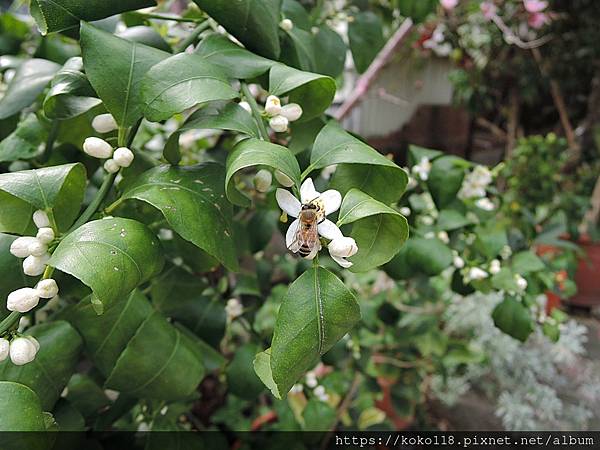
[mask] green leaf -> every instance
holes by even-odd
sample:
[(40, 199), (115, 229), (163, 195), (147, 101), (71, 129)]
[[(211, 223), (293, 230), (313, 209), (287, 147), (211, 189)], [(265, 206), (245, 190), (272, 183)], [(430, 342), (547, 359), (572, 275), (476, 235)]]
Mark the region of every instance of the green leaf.
[(502, 225), (495, 222), (491, 222), (479, 227), (475, 231), (476, 236), (475, 246), (479, 252), (489, 258), (495, 258), (500, 252), (504, 246), (508, 245), (506, 230)]
[(433, 276), (437, 275), (452, 264), (453, 258), (451, 250), (441, 241), (437, 239), (411, 238), (406, 244), (406, 259), (411, 268), (419, 271), (429, 276)]
[(126, 297), (134, 288), (147, 281), (160, 272), (164, 263), (158, 240), (146, 226), (134, 220), (119, 218), (107, 218), (87, 223), (66, 236), (60, 243), (49, 261), (49, 265), (76, 277), (92, 289), (98, 300), (106, 307), (118, 300)]
[(311, 155), (309, 168), (306, 172), (323, 168), (331, 165), (340, 164), (332, 181), (332, 187), (338, 190), (344, 194), (353, 188), (359, 189), (376, 199), (388, 204), (398, 200), (404, 191), (408, 180), (406, 172), (374, 149), (346, 132), (336, 122), (330, 122), (320, 131), (315, 141)]
[(117, 36), (127, 40), (136, 42), (167, 52), (172, 52), (171, 47), (155, 29), (149, 26), (132, 26), (118, 33)]
[(0, 120), (5, 119), (19, 112), (24, 108), (31, 105), (42, 92), (47, 85), (51, 80), (56, 72), (60, 69), (60, 65), (53, 62), (42, 59), (29, 59), (21, 64), (9, 84), (4, 95), (0, 101)]
[[(40, 401), (35, 392), (26, 386), (21, 384), (9, 381), (0, 381), (0, 431), (4, 432), (25, 431), (42, 431), (46, 430), (44, 417)], [(17, 444), (17, 439), (27, 439), (36, 435), (31, 434), (27, 435), (21, 434), (13, 437), (14, 441), (11, 439), (10, 444)], [(6, 445), (10, 449), (19, 447), (11, 445), (10, 446), (6, 435), (3, 439), (3, 446)], [(40, 448), (38, 447), (29, 447), (24, 441), (21, 448)]]
[(286, 32), (286, 37), (282, 51), (281, 61), (293, 67), (306, 71), (314, 71), (316, 66), (315, 39), (312, 33), (296, 27)]
[(88, 375), (75, 373), (68, 382), (66, 400), (72, 405), (85, 417), (92, 417), (98, 414), (100, 410), (110, 405), (110, 401), (106, 396), (101, 387)]
[(294, 0), (284, 0), (281, 7), (282, 15), (286, 18), (291, 19), (295, 28), (299, 28), (308, 31), (310, 31), (312, 25), (311, 23), (310, 16), (307, 11), (298, 1)]
[(137, 199), (150, 204), (160, 210), (172, 228), (182, 237), (216, 258), (231, 270), (237, 270), (238, 266), (232, 228), (232, 208), (224, 196), (224, 174), (223, 167), (216, 163), (205, 163), (196, 166), (184, 167), (160, 166), (149, 170), (138, 177), (135, 182), (128, 186), (123, 195), (123, 199)]
[(289, 177), (299, 186), (300, 174), (300, 169), (297, 161), (293, 154), (285, 147), (256, 139), (246, 139), (237, 144), (227, 159), (225, 184), (228, 199), (233, 203), (240, 206), (248, 206), (250, 203), (249, 199), (238, 192), (234, 186), (234, 176), (238, 171), (252, 167), (258, 169), (262, 167), (268, 167), (274, 169), (278, 169)]
[(302, 414), (305, 422), (304, 430), (314, 432), (320, 431), (323, 432), (328, 431), (336, 424), (336, 412), (329, 404), (317, 399), (313, 397), (308, 402)]
[(515, 292), (520, 290), (516, 282), (514, 274), (510, 269), (506, 268), (502, 268), (498, 273), (494, 274), (491, 280), (493, 287), (498, 290), (509, 291)]
[(425, 20), (428, 15), (434, 12), (438, 4), (438, 0), (398, 0), (398, 6), (401, 14), (405, 17), (409, 17), (413, 19), (415, 23), (419, 23)]
[(459, 212), (455, 210), (449, 209), (445, 209), (441, 211), (440, 210), (436, 225), (436, 228), (441, 231), (449, 231), (458, 229), (468, 225), (472, 223), (472, 222)]
[(144, 105), (141, 90), (142, 80), (152, 66), (167, 58), (170, 54), (144, 45), (119, 38), (86, 23), (81, 23), (81, 43), (85, 72), (91, 84), (120, 127), (130, 127), (142, 118)]
[(0, 231), (22, 235), (31, 235), (35, 234), (37, 228), (33, 222), (32, 217), (35, 207), (21, 199), (6, 192), (0, 190)]
[(222, 103), (218, 103), (209, 105), (192, 114), (184, 124), (178, 131), (179, 132), (196, 129), (215, 129), (233, 131), (257, 138), (259, 137), (259, 131), (255, 122), (250, 114), (236, 103)]
[(349, 259), (354, 265), (349, 269), (354, 272), (367, 271), (386, 263), (392, 259), (398, 252), (408, 237), (408, 224), (405, 218), (395, 210), (364, 193), (356, 189), (351, 189), (344, 198), (341, 205), (338, 222), (338, 226), (353, 224), (350, 236), (354, 238), (358, 246), (358, 253)]
[(433, 161), (427, 182), (431, 194), (438, 209), (443, 209), (454, 201), (461, 187), (465, 172), (465, 164), (467, 162), (460, 158), (453, 156), (442, 156)]
[(426, 148), (421, 147), (414, 145), (409, 145), (408, 160), (409, 166), (413, 166), (417, 164), (424, 158), (426, 158), (431, 161), (444, 154), (443, 152)]
[(507, 334), (522, 342), (526, 341), (528, 337), (533, 331), (532, 319), (528, 308), (520, 302), (513, 298), (508, 297), (498, 304), (492, 313), (492, 317), (496, 326), (502, 331)]
[(254, 343), (249, 343), (242, 346), (237, 349), (233, 358), (226, 370), (227, 382), (229, 392), (241, 398), (251, 400), (255, 399), (265, 388), (253, 370), (252, 365), (254, 359), (259, 349)]
[[(85, 432), (85, 419), (79, 411), (65, 399), (60, 399), (52, 412), (54, 419), (57, 424), (60, 431), (75, 432)], [(56, 448), (73, 448), (74, 443), (78, 440), (78, 436), (65, 433), (57, 437), (58, 443)]]
[(17, 237), (11, 235), (0, 233), (0, 274), (2, 274), (2, 283), (0, 283), (0, 320), (7, 316), (9, 312), (6, 308), (6, 298), (11, 292), (22, 287), (32, 285), (23, 272), (21, 260), (13, 256), (9, 251), (12, 243)]
[(350, 48), (356, 68), (359, 73), (365, 72), (373, 60), (384, 45), (386, 41), (383, 35), (383, 25), (381, 19), (374, 13), (370, 11), (365, 11), (354, 15), (353, 20), (348, 23), (348, 38)]
[(20, 122), (15, 130), (8, 136), (0, 142), (0, 162), (9, 161), (24, 160), (32, 158), (38, 155), (42, 149), (47, 135), (47, 128), (44, 123), (39, 120), (35, 114), (29, 114), (24, 120)]
[(536, 255), (532, 251), (528, 250), (517, 253), (513, 256), (512, 261), (512, 268), (514, 272), (522, 275), (543, 270), (546, 267), (543, 261)]
[(17, 382), (27, 386), (37, 394), (44, 410), (48, 411), (52, 409), (57, 401), (75, 369), (82, 346), (82, 338), (70, 324), (64, 321), (55, 321), (41, 324), (30, 328), (26, 334), (34, 336), (40, 344), (40, 349), (33, 361), (23, 366), (16, 366), (8, 359), (0, 363), (0, 379)]
[(30, 13), (36, 21), (38, 27), (43, 35), (49, 33), (62, 31), (74, 28), (78, 26), (81, 20), (88, 21), (94, 21), (118, 14), (127, 11), (156, 6), (155, 0), (32, 0), (30, 6)]
[(156, 122), (169, 118), (175, 114), (202, 103), (218, 100), (226, 100), (235, 98), (239, 95), (230, 85), (224, 73), (218, 68), (197, 55), (183, 53), (171, 57), (157, 64), (148, 71), (141, 83), (141, 90), (145, 105), (144, 114), (148, 120)]
[(253, 364), (254, 370), (259, 378), (263, 383), (271, 392), (274, 397), (280, 400), (282, 397), (279, 393), (278, 388), (273, 379), (271, 367), (271, 348), (266, 350), (257, 354), (255, 357)]
[(271, 350), (271, 366), (273, 379), (279, 393), (285, 395), (302, 374), (314, 366), (318, 360), (360, 320), (360, 309), (355, 297), (335, 275), (319, 266), (308, 270), (291, 284), (280, 308), (275, 328)]
[(101, 103), (101, 100), (95, 97), (95, 92), (91, 86), (85, 74), (81, 71), (82, 67), (82, 61), (80, 57), (75, 57), (68, 60), (63, 67), (54, 77), (52, 81), (50, 90), (46, 95), (43, 105), (45, 115), (49, 118), (63, 120), (75, 117), (88, 111)]
[(325, 25), (321, 25), (318, 29), (318, 33), (314, 37), (315, 54), (319, 56), (315, 58), (315, 71), (322, 74), (327, 75), (333, 78), (337, 78), (343, 72), (346, 58), (346, 45), (341, 37), (334, 31)]
[[(31, 204), (35, 209), (52, 210), (55, 215), (59, 230), (66, 230), (78, 215), (83, 198), (86, 181), (85, 167), (79, 163), (75, 163), (24, 171), (0, 174), (0, 190)], [(12, 214), (14, 200), (5, 205), (5, 201), (0, 202), (0, 217), (6, 214)]]
[(276, 62), (254, 54), (229, 40), (224, 36), (215, 33), (203, 38), (195, 52), (209, 62), (219, 67), (232, 78), (241, 79), (253, 79), (267, 72)]
[(324, 112), (331, 104), (335, 95), (336, 87), (335, 81), (330, 77), (314, 73), (302, 71), (282, 64), (276, 64), (271, 69), (269, 75), (269, 91), (272, 95), (283, 96), (289, 95), (289, 103), (297, 103), (301, 105), (303, 110), (302, 121), (308, 120), (318, 116)]
[(237, 0), (233, 2), (229, 0), (194, 0), (195, 3), (241, 42), (251, 51), (272, 59), (277, 59), (280, 53), (279, 36), (280, 6), (282, 0)]

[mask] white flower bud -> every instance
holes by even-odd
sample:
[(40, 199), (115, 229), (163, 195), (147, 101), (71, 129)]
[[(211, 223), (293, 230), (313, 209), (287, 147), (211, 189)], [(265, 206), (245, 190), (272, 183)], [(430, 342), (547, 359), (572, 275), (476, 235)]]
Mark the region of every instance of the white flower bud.
[(276, 180), (282, 185), (286, 187), (291, 187), (294, 185), (294, 181), (288, 176), (280, 170), (276, 170), (274, 173)]
[(237, 317), (242, 315), (243, 311), (243, 305), (237, 299), (233, 298), (227, 301), (226, 308), (225, 306), (226, 313), (229, 319), (234, 319)]
[(350, 237), (345, 237), (344, 236), (337, 238), (333, 239), (328, 245), (329, 253), (333, 256), (344, 258), (354, 256), (358, 251), (358, 247), (355, 240)]
[(42, 210), (36, 210), (33, 215), (33, 220), (35, 224), (38, 228), (49, 227), (50, 225), (50, 221), (48, 216), (46, 212)]
[(36, 353), (39, 351), (40, 347), (40, 345), (36, 338), (32, 337), (34, 336), (26, 335), (28, 336), (23, 336), (27, 339), (31, 342), (32, 342), (35, 347), (36, 351)]
[(41, 229), (40, 227), (36, 236), (36, 239), (43, 244), (48, 244), (54, 240), (55, 236), (53, 229), (49, 227), (42, 227)]
[(447, 244), (448, 244), (450, 240), (449, 239), (448, 233), (445, 231), (439, 231), (437, 235), (438, 239)]
[(271, 95), (267, 97), (265, 105), (265, 111), (268, 115), (272, 116), (276, 116), (280, 113), (281, 109), (282, 109), (280, 100), (277, 96)]
[(54, 279), (45, 279), (39, 281), (35, 288), (39, 297), (47, 299), (51, 299), (57, 295), (59, 291), (58, 285)]
[(257, 191), (264, 193), (268, 191), (272, 183), (272, 176), (271, 172), (265, 169), (262, 169), (258, 171), (253, 180), (254, 185)]
[(280, 27), (285, 31), (290, 31), (293, 29), (294, 25), (292, 21), (292, 20), (285, 18), (287, 19), (283, 19), (279, 24)]
[(96, 115), (92, 121), (92, 126), (96, 132), (101, 133), (108, 133), (117, 129), (118, 125), (112, 115), (108, 113), (104, 114)]
[(486, 272), (482, 269), (477, 267), (474, 267), (469, 270), (467, 277), (468, 280), (480, 280), (484, 279), (488, 277), (488, 273)]
[(282, 107), (280, 114), (281, 115), (288, 119), (289, 123), (297, 120), (302, 116), (303, 112), (301, 106), (295, 103), (291, 103)]
[(16, 311), (24, 313), (29, 311), (38, 305), (40, 297), (35, 289), (29, 288), (22, 288), (17, 290), (10, 293), (7, 298), (7, 309), (11, 311)]
[(45, 269), (46, 264), (51, 256), (47, 253), (41, 256), (30, 256), (26, 258), (23, 262), (23, 270), (26, 275), (31, 276), (37, 276), (42, 275)]
[(501, 270), (501, 264), (499, 260), (495, 259), (490, 262), (489, 272), (492, 274), (496, 274), (500, 272)]
[(35, 238), (34, 239), (30, 244), (28, 248), (29, 255), (36, 256), (41, 256), (47, 253), (48, 248), (46, 244), (42, 243), (39, 239)]
[(83, 145), (83, 149), (85, 153), (95, 158), (104, 159), (112, 157), (113, 150), (112, 146), (107, 142), (102, 139), (95, 137), (89, 137), (85, 139)]
[(463, 259), (459, 256), (455, 256), (453, 259), (453, 266), (459, 269), (463, 268), (465, 264)]
[(39, 347), (39, 344), (36, 345), (33, 340), (28, 337), (20, 337), (15, 339), (11, 342), (9, 351), (11, 360), (14, 364), (19, 366), (26, 364), (34, 360)]
[(134, 159), (134, 153), (129, 149), (125, 147), (121, 147), (116, 149), (113, 155), (113, 160), (121, 167), (129, 167)]
[(104, 164), (104, 169), (109, 173), (115, 173), (119, 171), (120, 167), (114, 159), (108, 159)]
[(29, 247), (32, 243), (36, 241), (36, 238), (28, 236), (23, 237), (19, 237), (11, 244), (10, 249), (10, 253), (19, 258), (25, 258), (30, 256)]
[(528, 284), (527, 280), (520, 275), (519, 274), (515, 274), (514, 278), (517, 285), (520, 290), (524, 290), (527, 288)]
[(411, 209), (408, 207), (403, 207), (399, 209), (400, 214), (401, 214), (406, 217), (410, 216), (411, 212)]
[(310, 371), (306, 373), (306, 385), (310, 388), (314, 388), (316, 387), (318, 383), (316, 375), (314, 371)]
[(242, 101), (238, 103), (238, 105), (249, 113), (252, 113), (251, 107), (249, 103), (245, 101)]
[(269, 121), (269, 126), (276, 132), (283, 132), (287, 131), (289, 122), (288, 119), (283, 116), (279, 115), (272, 117)]
[(8, 357), (9, 353), (10, 343), (7, 339), (3, 338), (0, 338), (0, 362), (5, 360)]

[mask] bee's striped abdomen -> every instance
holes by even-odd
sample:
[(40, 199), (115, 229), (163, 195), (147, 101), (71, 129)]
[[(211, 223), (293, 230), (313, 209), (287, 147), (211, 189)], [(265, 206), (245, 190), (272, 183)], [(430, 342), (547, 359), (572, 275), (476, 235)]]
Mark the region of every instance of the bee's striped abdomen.
[(299, 248), (298, 253), (299, 255), (303, 257), (307, 257), (311, 252), (311, 248), (306, 244), (304, 244)]

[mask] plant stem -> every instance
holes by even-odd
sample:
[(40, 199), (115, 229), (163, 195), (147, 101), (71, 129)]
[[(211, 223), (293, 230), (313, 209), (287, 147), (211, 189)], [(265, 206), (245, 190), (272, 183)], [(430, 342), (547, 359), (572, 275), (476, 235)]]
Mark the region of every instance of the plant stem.
[(6, 331), (10, 329), (20, 318), (22, 314), (16, 311), (10, 313), (1, 323), (0, 321), (0, 336)]
[(242, 92), (251, 109), (253, 117), (257, 123), (260, 133), (262, 141), (263, 140), (270, 142), (270, 138), (264, 123), (259, 109), (257, 104), (246, 83), (242, 83), (241, 86)]
[(188, 46), (194, 43), (198, 38), (201, 33), (211, 26), (208, 20), (206, 20), (201, 23), (191, 32), (189, 36), (185, 39), (177, 46), (175, 48), (173, 53), (176, 54), (184, 52)]
[(75, 223), (68, 232), (69, 233), (80, 227), (90, 219), (96, 211), (110, 190), (115, 179), (117, 174), (116, 173), (110, 174), (107, 173), (102, 184), (93, 200), (84, 211)]

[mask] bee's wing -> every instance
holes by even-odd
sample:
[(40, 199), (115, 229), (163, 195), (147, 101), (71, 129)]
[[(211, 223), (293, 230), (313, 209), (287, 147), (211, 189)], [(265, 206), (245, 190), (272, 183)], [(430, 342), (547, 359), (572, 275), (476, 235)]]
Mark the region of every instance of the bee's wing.
[(288, 229), (286, 234), (286, 238), (287, 248), (295, 254), (299, 249), (302, 244), (300, 238), (301, 231), (300, 222), (297, 218), (295, 221), (291, 223)]

